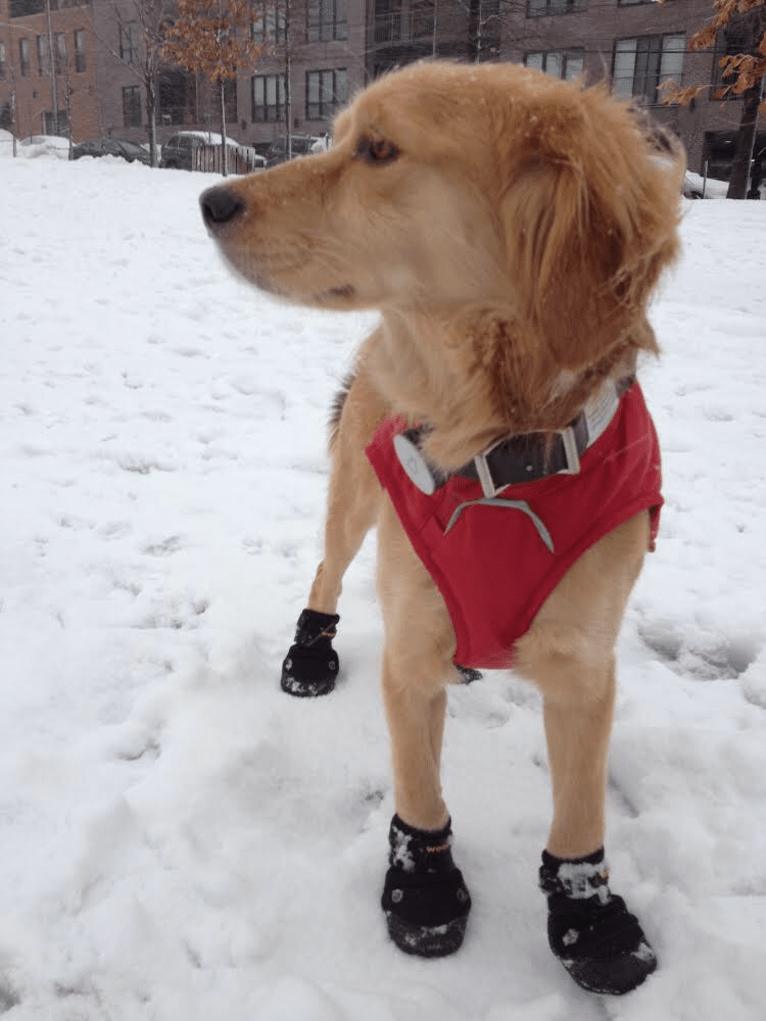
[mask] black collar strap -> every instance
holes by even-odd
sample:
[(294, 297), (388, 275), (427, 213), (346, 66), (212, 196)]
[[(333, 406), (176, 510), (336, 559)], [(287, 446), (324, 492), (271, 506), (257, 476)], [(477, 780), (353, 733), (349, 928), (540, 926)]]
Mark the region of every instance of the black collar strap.
[[(453, 473), (480, 482), (485, 499), (491, 499), (507, 487), (534, 481), (557, 474), (577, 474), (580, 470), (580, 457), (605, 431), (617, 410), (621, 397), (633, 382), (633, 377), (626, 380), (605, 382), (588, 402), (578, 416), (563, 430), (521, 433), (502, 438)], [(423, 428), (408, 430), (394, 438), (394, 446), (403, 468), (417, 488), (429, 496), (449, 478), (428, 463), (419, 449), (419, 442), (425, 432)]]

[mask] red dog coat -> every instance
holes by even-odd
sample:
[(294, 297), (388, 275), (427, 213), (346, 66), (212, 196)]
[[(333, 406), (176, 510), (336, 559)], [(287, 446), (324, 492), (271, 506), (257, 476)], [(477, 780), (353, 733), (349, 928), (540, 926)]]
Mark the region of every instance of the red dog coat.
[[(656, 539), (662, 502), (660, 453), (657, 436), (638, 383), (624, 394), (614, 417), (602, 435), (582, 454), (579, 474), (560, 474), (506, 488), (496, 500), (464, 506), (483, 497), (479, 482), (456, 475), (429, 497), (417, 489), (402, 467), (394, 448), (393, 438), (407, 428), (402, 417), (389, 418), (379, 426), (365, 452), (388, 494), (415, 550), (436, 583), (447, 605), (458, 642), (454, 662), (476, 668), (502, 668), (512, 666), (514, 644), (524, 635), (544, 601), (569, 568), (592, 544), (643, 509), (651, 509), (651, 550)], [(503, 506), (502, 500), (524, 503), (519, 507)]]

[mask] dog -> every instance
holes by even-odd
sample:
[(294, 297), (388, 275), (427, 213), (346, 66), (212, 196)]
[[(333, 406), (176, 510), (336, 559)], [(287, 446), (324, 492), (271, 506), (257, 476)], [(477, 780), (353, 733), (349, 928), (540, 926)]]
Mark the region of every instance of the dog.
[(622, 994), (636, 988), (657, 966), (656, 956), (636, 917), (610, 888), (604, 850), (607, 757), (615, 690), (615, 645), (627, 600), (655, 534), (660, 504), (660, 461), (654, 429), (635, 378), (638, 356), (659, 351), (646, 311), (662, 273), (677, 257), (682, 150), (603, 86), (586, 87), (512, 64), (462, 65), (434, 60), (393, 71), (370, 85), (336, 118), (331, 150), (206, 190), (200, 199), (204, 221), (230, 266), (253, 285), (289, 303), (320, 309), (380, 311), (380, 323), (364, 343), (333, 410), (324, 554), (283, 667), (282, 687), (293, 695), (322, 695), (332, 690), (339, 667), (334, 645), (342, 578), (369, 528), (378, 527), (378, 593), (384, 620), (382, 683), (391, 742), (395, 802), (382, 902), (391, 938), (406, 953), (442, 957), (460, 948), (472, 902), (452, 855), (451, 821), (439, 780), (447, 685), (473, 676), (473, 668), (513, 666), (542, 691), (554, 808), (538, 882), (547, 899), (549, 946), (578, 985), (592, 992)]

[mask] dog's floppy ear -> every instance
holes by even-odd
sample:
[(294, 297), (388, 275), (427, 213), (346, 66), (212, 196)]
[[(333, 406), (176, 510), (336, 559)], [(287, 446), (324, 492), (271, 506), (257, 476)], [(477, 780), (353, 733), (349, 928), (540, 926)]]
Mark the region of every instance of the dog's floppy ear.
[(535, 126), (526, 135), (526, 155), (513, 165), (502, 201), (502, 219), (512, 284), (520, 302), (522, 314), (535, 335), (546, 344), (555, 362), (562, 368), (578, 371), (601, 360), (613, 345), (622, 343), (644, 316), (649, 297), (663, 269), (672, 261), (678, 249), (677, 228), (684, 160), (677, 148), (672, 159), (657, 157), (651, 141), (627, 106), (611, 98), (604, 88), (568, 91), (573, 102), (563, 108), (542, 99), (528, 120)]

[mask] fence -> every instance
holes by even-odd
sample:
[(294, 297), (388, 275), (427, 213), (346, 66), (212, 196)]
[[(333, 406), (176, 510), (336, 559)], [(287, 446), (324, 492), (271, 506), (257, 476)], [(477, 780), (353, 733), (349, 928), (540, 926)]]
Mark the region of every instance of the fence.
[[(192, 149), (192, 170), (219, 173), (223, 173), (221, 144), (198, 146)], [(227, 152), (228, 172), (234, 174), (247, 174), (263, 166), (254, 150), (229, 146)]]

